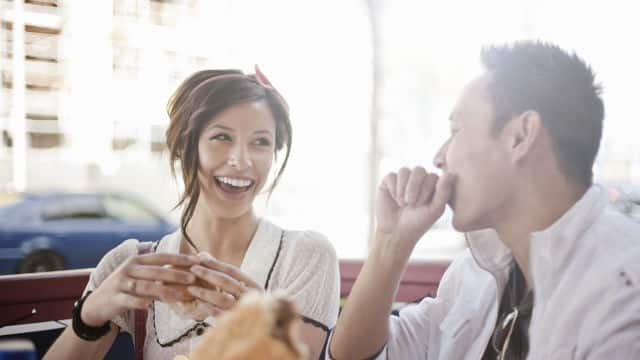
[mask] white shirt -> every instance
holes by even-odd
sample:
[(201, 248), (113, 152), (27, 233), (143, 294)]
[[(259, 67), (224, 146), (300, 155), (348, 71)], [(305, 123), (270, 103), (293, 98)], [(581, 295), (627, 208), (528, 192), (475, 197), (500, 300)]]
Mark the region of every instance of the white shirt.
[[(263, 286), (269, 281), (268, 290), (278, 290), (291, 299), (304, 317), (326, 329), (334, 326), (338, 315), (340, 292), (340, 284), (338, 263), (334, 248), (323, 235), (312, 231), (284, 231), (280, 228), (266, 220), (262, 219), (254, 236), (250, 243), (240, 268), (245, 274)], [(188, 355), (201, 339), (195, 331), (189, 331), (197, 325), (196, 321), (180, 318), (163, 302), (154, 302), (152, 309), (148, 310), (144, 357), (150, 359), (172, 359), (176, 354)], [(138, 253), (138, 241), (132, 239), (124, 242), (104, 256), (91, 276), (85, 291), (94, 289), (126, 259)], [(181, 236), (180, 230), (164, 237), (157, 246), (156, 252), (178, 253)], [(134, 311), (129, 311), (111, 320), (123, 330), (134, 336)], [(184, 337), (172, 346), (162, 347), (158, 343), (166, 344), (182, 336)], [(215, 320), (212, 316), (204, 320), (211, 325)]]
[[(530, 268), (534, 291), (534, 305), (529, 331), (530, 349), (528, 359), (640, 359), (640, 224), (608, 208), (606, 189), (593, 185), (576, 204), (548, 229), (531, 234), (530, 251)], [(388, 342), (378, 359), (481, 359), (494, 329), (500, 299), (507, 280), (512, 256), (492, 229), (466, 234), (470, 249), (451, 264), (441, 281), (436, 298), (426, 298), (418, 304), (404, 308), (397, 317), (391, 316)]]

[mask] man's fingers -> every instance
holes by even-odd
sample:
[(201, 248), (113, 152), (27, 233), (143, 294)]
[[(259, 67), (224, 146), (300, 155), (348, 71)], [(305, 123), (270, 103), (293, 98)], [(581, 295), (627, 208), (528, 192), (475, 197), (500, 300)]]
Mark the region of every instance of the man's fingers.
[(398, 172), (396, 184), (396, 193), (395, 198), (399, 206), (406, 206), (407, 204), (405, 201), (405, 192), (407, 185), (411, 172), (408, 167), (402, 167)]
[(397, 180), (397, 174), (392, 172), (387, 174), (383, 179), (379, 187), (379, 189), (382, 195), (385, 196), (391, 197), (396, 204), (399, 204), (398, 200), (396, 196), (397, 186), (396, 188)]
[(415, 205), (423, 205), (428, 204), (431, 200), (433, 196), (438, 180), (438, 175), (431, 173), (426, 176), (422, 185), (418, 199)]
[(422, 167), (415, 167), (410, 173), (404, 193), (404, 203), (408, 205), (415, 205), (418, 200), (427, 174), (426, 170)]
[(452, 195), (453, 191), (453, 187), (455, 183), (456, 179), (455, 175), (451, 173), (444, 173), (439, 179), (436, 185), (435, 193), (431, 204), (434, 208), (439, 209), (444, 209), (444, 207), (450, 199)]

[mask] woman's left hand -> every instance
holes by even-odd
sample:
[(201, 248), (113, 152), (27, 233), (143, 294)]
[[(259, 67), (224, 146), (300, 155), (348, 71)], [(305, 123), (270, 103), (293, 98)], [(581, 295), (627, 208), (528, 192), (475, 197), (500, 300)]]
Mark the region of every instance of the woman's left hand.
[(236, 266), (220, 261), (205, 253), (198, 254), (201, 263), (191, 266), (190, 271), (200, 279), (197, 283), (202, 286), (188, 286), (188, 292), (199, 300), (199, 306), (203, 307), (210, 315), (216, 316), (226, 310), (230, 309), (243, 294), (251, 290), (256, 290), (263, 291), (262, 287), (246, 275)]

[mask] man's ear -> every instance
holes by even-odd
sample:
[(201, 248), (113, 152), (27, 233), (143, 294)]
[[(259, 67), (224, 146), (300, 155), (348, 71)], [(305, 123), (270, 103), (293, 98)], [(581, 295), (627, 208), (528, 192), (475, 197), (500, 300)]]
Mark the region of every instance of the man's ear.
[(543, 128), (540, 115), (537, 111), (531, 110), (527, 110), (517, 116), (508, 123), (507, 136), (507, 145), (511, 154), (511, 158), (514, 163), (520, 161), (533, 151), (534, 146), (539, 143), (541, 137), (543, 132)]

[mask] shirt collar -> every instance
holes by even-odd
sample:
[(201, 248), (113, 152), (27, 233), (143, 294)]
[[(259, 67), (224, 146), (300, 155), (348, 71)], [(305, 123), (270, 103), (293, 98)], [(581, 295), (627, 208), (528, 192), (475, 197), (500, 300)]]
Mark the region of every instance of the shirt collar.
[[(604, 209), (607, 203), (606, 191), (600, 186), (592, 185), (578, 201), (552, 225), (545, 229), (531, 234), (530, 249), (530, 269), (534, 288), (536, 292), (548, 286), (553, 286), (552, 275), (560, 273), (567, 265), (578, 240), (594, 220)], [(513, 258), (511, 252), (499, 238), (497, 234), (492, 228), (465, 233), (472, 254), (479, 266), (490, 272), (497, 278), (500, 289), (505, 284), (507, 276), (509, 265)]]
[(562, 273), (569, 265), (576, 248), (588, 229), (607, 206), (608, 198), (605, 189), (597, 185), (592, 185), (585, 193), (569, 210), (547, 229), (532, 233), (530, 240), (530, 269), (534, 288), (543, 296), (543, 292), (552, 291), (559, 280), (554, 278)]

